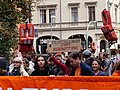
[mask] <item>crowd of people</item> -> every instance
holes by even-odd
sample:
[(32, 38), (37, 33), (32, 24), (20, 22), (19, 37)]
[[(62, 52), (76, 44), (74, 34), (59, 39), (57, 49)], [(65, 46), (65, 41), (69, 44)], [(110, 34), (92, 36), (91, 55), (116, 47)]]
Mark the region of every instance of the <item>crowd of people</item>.
[(69, 56), (65, 56), (61, 53), (53, 53), (46, 56), (46, 55), (39, 54), (37, 55), (33, 54), (35, 55), (23, 56), (22, 58), (17, 56), (13, 58), (10, 62), (11, 63), (7, 63), (7, 61), (5, 57), (0, 57), (0, 76), (48, 76), (52, 75), (57, 76), (120, 76), (120, 67), (119, 52), (113, 51), (111, 54), (109, 53), (100, 52), (99, 55), (100, 56), (95, 57), (91, 52), (90, 50), (85, 50), (82, 52), (72, 52), (67, 55)]

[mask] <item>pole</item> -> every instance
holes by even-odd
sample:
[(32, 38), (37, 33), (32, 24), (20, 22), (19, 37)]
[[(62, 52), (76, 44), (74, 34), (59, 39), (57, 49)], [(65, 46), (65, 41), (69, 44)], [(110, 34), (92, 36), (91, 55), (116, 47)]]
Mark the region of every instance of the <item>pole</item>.
[(107, 5), (109, 11), (110, 9), (109, 4), (109, 0), (108, 0)]
[(86, 49), (88, 49), (88, 35), (89, 23), (87, 27), (86, 38)]
[(62, 28), (61, 24), (62, 20), (61, 19), (62, 19), (61, 10), (61, 0), (60, 0), (60, 39), (62, 39), (62, 29), (61, 28)]
[[(87, 41), (88, 37), (88, 28), (89, 22), (87, 25), (87, 26), (86, 39), (86, 49), (88, 49), (88, 39)], [(88, 6), (86, 6), (87, 10), (86, 8), (86, 15), (87, 23), (88, 21)]]
[(53, 17), (51, 15), (50, 19), (51, 17), (51, 24), (50, 22), (51, 30), (51, 41), (52, 39), (52, 19)]
[(87, 26), (86, 37), (86, 49), (88, 49), (88, 34), (89, 26), (92, 24), (94, 24), (95, 29), (96, 31), (96, 25), (95, 24), (98, 22), (94, 21), (90, 21)]

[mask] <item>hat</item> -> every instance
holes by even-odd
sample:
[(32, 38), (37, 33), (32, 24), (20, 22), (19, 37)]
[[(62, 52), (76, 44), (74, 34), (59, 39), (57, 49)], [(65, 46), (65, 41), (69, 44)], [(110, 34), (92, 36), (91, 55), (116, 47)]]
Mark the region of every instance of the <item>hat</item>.
[(14, 60), (22, 62), (22, 59), (19, 57), (15, 57)]
[(82, 54), (82, 55), (87, 56), (89, 56), (90, 57), (91, 55), (91, 51), (89, 50), (84, 50)]
[(0, 68), (2, 69), (6, 69), (7, 64), (6, 59), (5, 57), (0, 57)]

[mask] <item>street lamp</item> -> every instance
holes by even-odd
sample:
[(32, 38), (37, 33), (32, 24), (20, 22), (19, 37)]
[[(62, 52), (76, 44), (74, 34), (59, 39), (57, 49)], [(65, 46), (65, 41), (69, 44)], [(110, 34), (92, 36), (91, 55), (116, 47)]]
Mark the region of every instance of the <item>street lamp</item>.
[(61, 6), (61, 0), (60, 0), (59, 4), (60, 2), (60, 39), (62, 39), (62, 24), (61, 26), (62, 21), (62, 17)]
[(107, 5), (109, 11), (110, 9), (110, 5), (109, 7), (110, 1), (108, 0)]
[(50, 22), (51, 30), (51, 41), (52, 39), (52, 27), (53, 19), (56, 17), (51, 15), (50, 17), (51, 23)]
[(96, 29), (97, 24), (96, 26), (97, 22), (98, 21), (90, 21), (87, 26), (86, 37), (86, 49), (88, 49), (88, 32), (90, 25), (93, 25), (95, 27), (95, 31)]

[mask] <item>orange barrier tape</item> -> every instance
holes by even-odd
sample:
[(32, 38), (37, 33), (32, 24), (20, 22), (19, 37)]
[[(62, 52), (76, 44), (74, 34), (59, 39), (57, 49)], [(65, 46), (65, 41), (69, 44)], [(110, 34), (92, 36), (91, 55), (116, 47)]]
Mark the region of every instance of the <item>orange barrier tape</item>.
[(0, 77), (0, 90), (120, 90), (120, 77), (115, 77), (117, 76), (113, 77), (112, 76), (110, 77), (98, 77), (100, 76), (96, 77), (92, 77), (94, 76), (88, 77), (83, 77), (85, 76), (80, 77), (64, 76), (45, 77), (36, 77), (38, 76), (34, 77), (30, 76), (23, 77), (7, 76), (2, 76), (4, 77)]

